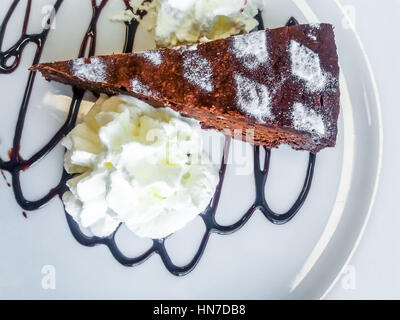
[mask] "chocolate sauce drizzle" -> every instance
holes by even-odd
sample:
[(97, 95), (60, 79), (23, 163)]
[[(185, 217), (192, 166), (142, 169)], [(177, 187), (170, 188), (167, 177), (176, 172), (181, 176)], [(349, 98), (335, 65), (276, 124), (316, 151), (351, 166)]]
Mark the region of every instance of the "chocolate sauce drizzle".
[[(260, 146), (254, 146), (254, 176), (256, 188), (256, 197), (254, 202), (244, 215), (236, 222), (230, 225), (222, 225), (218, 224), (215, 217), (220, 198), (227, 166), (227, 157), (229, 153), (231, 142), (231, 137), (226, 137), (219, 175), (220, 179), (213, 197), (208, 207), (200, 215), (205, 224), (206, 229), (199, 247), (191, 261), (186, 265), (178, 266), (173, 263), (165, 247), (166, 238), (162, 239), (154, 239), (151, 247), (141, 255), (134, 257), (128, 257), (119, 250), (115, 238), (118, 229), (112, 234), (105, 238), (86, 236), (72, 217), (66, 212), (66, 220), (73, 235), (80, 244), (87, 246), (92, 246), (101, 244), (106, 245), (117, 261), (126, 266), (134, 266), (143, 262), (155, 253), (159, 255), (168, 271), (177, 276), (185, 275), (194, 269), (201, 258), (212, 232), (223, 235), (230, 234), (240, 229), (251, 217), (258, 208), (268, 220), (275, 224), (284, 224), (293, 218), (305, 202), (311, 186), (316, 158), (315, 154), (310, 153), (308, 166), (303, 187), (297, 199), (293, 205), (287, 212), (280, 214), (273, 212), (266, 201), (265, 192), (265, 187), (268, 176), (272, 150), (265, 148), (265, 159), (262, 167), (260, 161)], [(25, 161), (20, 155), (21, 140), (25, 119), (36, 74), (31, 71), (28, 78), (18, 116), (12, 148), (9, 153), (10, 161), (0, 160), (0, 170), (4, 176), (3, 170), (9, 172), (12, 178), (12, 186), (16, 200), (23, 210), (31, 212), (42, 207), (55, 197), (60, 196), (68, 189), (66, 182), (71, 176), (64, 171), (61, 178), (60, 182), (41, 199), (34, 201), (27, 200), (22, 193), (20, 178), (20, 173), (44, 158), (75, 126), (84, 91), (73, 88), (73, 96), (68, 115), (66, 121), (58, 131), (40, 150)], [(2, 45), (8, 22), (21, 0), (14, 0), (11, 5), (0, 27), (0, 74), (10, 74), (18, 68), (24, 48), (28, 43), (34, 43), (37, 47), (32, 64), (38, 64), (40, 59), (50, 28), (45, 29), (39, 34), (27, 34), (27, 29), (32, 2), (32, 0), (27, 1), (25, 16), (20, 39), (8, 50), (2, 51)], [(99, 17), (108, 0), (101, 0), (99, 4), (94, 0), (90, 0), (92, 5), (92, 16), (77, 57), (91, 56), (95, 55), (97, 32), (96, 28)], [(124, 48), (124, 52), (132, 52), (138, 22), (134, 20), (126, 24), (126, 34)], [(259, 22), (259, 29), (265, 29), (260, 11), (256, 17)], [(64, 0), (57, 0), (53, 8), (57, 12)], [(286, 25), (298, 25), (297, 19), (291, 18)], [(127, 9), (132, 10), (128, 0), (124, 0)], [(49, 26), (51, 21), (47, 21)]]

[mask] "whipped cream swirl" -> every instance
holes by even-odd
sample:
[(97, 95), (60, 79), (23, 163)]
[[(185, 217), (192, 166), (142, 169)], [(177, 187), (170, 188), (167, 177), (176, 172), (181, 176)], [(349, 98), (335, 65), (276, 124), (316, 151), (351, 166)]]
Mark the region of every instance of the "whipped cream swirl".
[(203, 150), (201, 128), (196, 120), (185, 118), (169, 108), (155, 108), (135, 98), (126, 96), (109, 97), (102, 95), (81, 123), (76, 126), (62, 142), (67, 150), (65, 156), (65, 169), (76, 176), (67, 182), (69, 189), (63, 196), (66, 211), (83, 227), (89, 229), (95, 236), (108, 236), (122, 223), (138, 236), (153, 238), (163, 238), (183, 227), (206, 208), (212, 197), (219, 179), (217, 166), (213, 165)]

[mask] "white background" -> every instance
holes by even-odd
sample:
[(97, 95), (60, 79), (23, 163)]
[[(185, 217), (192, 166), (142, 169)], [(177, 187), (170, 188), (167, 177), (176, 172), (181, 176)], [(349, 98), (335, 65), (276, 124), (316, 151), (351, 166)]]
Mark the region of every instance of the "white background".
[[(400, 45), (399, 25), (400, 19), (400, 0), (342, 0), (343, 4), (354, 6), (356, 15), (356, 27), (363, 41), (372, 63), (380, 91), (382, 104), (384, 127), (384, 149), (383, 166), (380, 185), (374, 209), (371, 218), (359, 247), (350, 262), (350, 267), (335, 286), (327, 297), (329, 299), (400, 299), (400, 214), (399, 209), (400, 185), (399, 179), (400, 175), (399, 126), (400, 109), (399, 96), (400, 89), (399, 85), (400, 65), (399, 59)], [(355, 283), (349, 282), (349, 277), (354, 276)]]

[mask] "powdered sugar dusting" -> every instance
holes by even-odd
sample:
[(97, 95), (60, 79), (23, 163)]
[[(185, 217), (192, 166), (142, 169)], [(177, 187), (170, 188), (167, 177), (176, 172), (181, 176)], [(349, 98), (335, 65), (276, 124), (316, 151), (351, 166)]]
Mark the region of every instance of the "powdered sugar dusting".
[(314, 41), (318, 41), (317, 40), (316, 32), (321, 29), (321, 28), (320, 24), (316, 23), (311, 23), (313, 24), (309, 24), (310, 29), (307, 35), (308, 35), (309, 38)]
[(237, 95), (236, 94), (237, 103), (238, 107), (245, 113), (250, 116), (254, 117), (259, 123), (264, 123), (268, 120), (272, 120), (273, 116), (271, 112), (271, 100), (270, 93), (267, 87), (244, 76), (240, 74), (235, 74), (236, 89)]
[(296, 41), (292, 40), (289, 46), (289, 52), (291, 60), (291, 70), (294, 75), (306, 83), (306, 87), (309, 91), (313, 92), (317, 92), (322, 90), (326, 87), (328, 80), (328, 75), (323, 71), (321, 66), (320, 61), (319, 55), (310, 49), (302, 45)]
[(162, 65), (163, 59), (161, 52), (155, 50), (151, 50), (151, 51), (138, 52), (138, 54), (144, 58), (149, 61), (156, 66)]
[(315, 34), (311, 31), (308, 33), (308, 36), (311, 40), (316, 41), (317, 41), (317, 38)]
[(213, 73), (210, 62), (199, 54), (191, 52), (190, 54), (183, 54), (184, 77), (188, 80), (188, 82), (199, 87), (204, 90), (211, 93), (214, 89)]
[(135, 78), (136, 79), (132, 79), (130, 84), (132, 92), (143, 95), (156, 97), (160, 95), (159, 94), (146, 85), (144, 84), (139, 80)]
[(293, 127), (299, 130), (306, 131), (315, 135), (316, 136), (321, 137), (326, 134), (326, 128), (322, 116), (317, 114), (314, 110), (307, 107), (301, 103), (297, 103), (299, 102), (293, 104), (292, 111), (292, 117)]
[(254, 69), (263, 64), (267, 62), (269, 57), (267, 46), (267, 35), (265, 31), (260, 31), (256, 32), (253, 32), (249, 34), (236, 36), (232, 38), (233, 40), (231, 48), (232, 53), (236, 56), (246, 68), (250, 69)]
[(198, 44), (196, 43), (197, 44), (187, 45), (181, 45), (170, 48), (173, 50), (178, 51), (182, 53), (190, 51), (196, 51), (198, 48)]
[(194, 44), (189, 46), (184, 47), (184, 50), (189, 51), (193, 51), (197, 50), (198, 46), (198, 44)]
[(309, 23), (309, 26), (314, 29), (316, 30), (320, 30), (321, 26), (321, 24), (319, 23)]
[(80, 79), (95, 82), (102, 82), (106, 81), (106, 66), (100, 59), (96, 57), (90, 58), (88, 63), (86, 63), (85, 58), (80, 58), (73, 61), (72, 70), (73, 74)]

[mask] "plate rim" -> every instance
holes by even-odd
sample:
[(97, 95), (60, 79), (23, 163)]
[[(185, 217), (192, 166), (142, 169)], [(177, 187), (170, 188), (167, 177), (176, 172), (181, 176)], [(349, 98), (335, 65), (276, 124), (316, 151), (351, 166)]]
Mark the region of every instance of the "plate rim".
[[(312, 299), (325, 300), (342, 276), (344, 270), (356, 252), (367, 227), (375, 204), (377, 193), (379, 189), (383, 162), (384, 139), (382, 107), (379, 91), (372, 64), (366, 51), (362, 40), (353, 22), (348, 16), (345, 9), (340, 0), (333, 0), (329, 3), (334, 5), (340, 12), (342, 17), (346, 19), (348, 29), (352, 32), (352, 36), (356, 39), (356, 45), (362, 54), (363, 61), (362, 65), (366, 68), (368, 75), (367, 79), (372, 88), (371, 100), (375, 102), (374, 110), (376, 113), (376, 118), (378, 139), (376, 149), (377, 155), (374, 159), (377, 161), (376, 166), (373, 167), (376, 172), (374, 178), (373, 186), (371, 189), (371, 198), (368, 205), (368, 209), (365, 212), (360, 228), (352, 246), (347, 249), (349, 252), (343, 260), (333, 278), (327, 285), (321, 285), (320, 293), (316, 293), (314, 297), (311, 292), (308, 297), (302, 297), (302, 299)], [(298, 298), (297, 287), (301, 285), (312, 272), (313, 268), (327, 248), (338, 228), (340, 224), (340, 219), (337, 224), (336, 228), (326, 243), (320, 254), (305, 274), (294, 288), (290, 290), (288, 299)], [(303, 15), (308, 22), (316, 22), (320, 21), (314, 11), (306, 0), (291, 0)], [(312, 256), (314, 248), (311, 253), (306, 260)], [(346, 84), (346, 90), (350, 92)], [(317, 287), (314, 291), (318, 291)], [(341, 74), (343, 69), (341, 67)]]
[[(375, 206), (376, 198), (379, 189), (383, 162), (384, 142), (383, 121), (382, 106), (377, 82), (371, 61), (367, 53), (363, 42), (353, 22), (348, 18), (349, 27), (353, 32), (357, 40), (358, 45), (362, 51), (364, 60), (366, 64), (373, 89), (377, 110), (378, 131), (379, 135), (378, 156), (377, 172), (373, 189), (372, 198), (363, 224), (352, 249), (339, 272), (333, 281), (321, 296), (319, 300), (324, 300), (332, 290), (340, 279), (344, 269), (349, 263), (356, 252), (361, 242), (368, 224), (371, 217), (374, 206)], [(337, 0), (333, 0), (344, 16), (345, 14), (345, 10), (342, 4)]]

